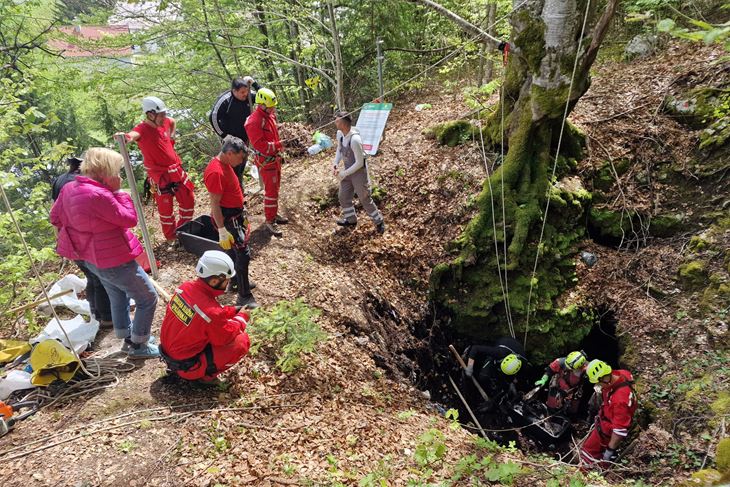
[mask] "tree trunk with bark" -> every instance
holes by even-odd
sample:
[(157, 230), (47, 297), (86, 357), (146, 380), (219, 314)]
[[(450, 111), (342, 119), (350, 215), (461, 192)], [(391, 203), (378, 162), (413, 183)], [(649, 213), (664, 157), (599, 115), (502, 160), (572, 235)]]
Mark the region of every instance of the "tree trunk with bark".
[(345, 110), (343, 82), (344, 77), (339, 35), (336, 19), (335, 9), (332, 1), (328, 1), (327, 6), (330, 23), (330, 27), (332, 32), (335, 75), (335, 99), (338, 110)]
[[(500, 103), (492, 115), (486, 118), (483, 129), (459, 120), (435, 127), (432, 132), (442, 141), (454, 136), (462, 138), (464, 130), (494, 147), (502, 145), (506, 153), (502, 164), (485, 183), (477, 201), (479, 212), (453, 244), (455, 258), (434, 268), (431, 278), (433, 298), (442, 310), (450, 314), (457, 329), (464, 334), (483, 338), (506, 334), (510, 314), (519, 339), (525, 334), (528, 312), (531, 328), (528, 342), (549, 355), (568, 345), (575, 345), (590, 328), (581, 314), (580, 303), (558, 302), (558, 298), (574, 282), (574, 247), (583, 234), (580, 219), (591, 197), (575, 179), (562, 181), (581, 154), (581, 136), (566, 123), (554, 178), (553, 168), (567, 104), (568, 113), (590, 85), (589, 71), (615, 9), (617, 0), (610, 0), (601, 14), (598, 0), (515, 0), (516, 9), (511, 15), (512, 35)], [(551, 206), (543, 232), (543, 218), (548, 198)], [(533, 280), (533, 267), (538, 249), (540, 256)], [(466, 31), (479, 35), (480, 28), (473, 26)], [(429, 0), (416, 0), (420, 3), (434, 3)]]

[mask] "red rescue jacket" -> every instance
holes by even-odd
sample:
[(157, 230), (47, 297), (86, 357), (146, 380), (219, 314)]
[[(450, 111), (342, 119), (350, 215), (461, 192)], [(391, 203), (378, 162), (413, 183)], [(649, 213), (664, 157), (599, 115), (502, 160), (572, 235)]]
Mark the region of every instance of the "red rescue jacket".
[(568, 391), (579, 385), (584, 374), (576, 375), (573, 370), (568, 368), (565, 362), (565, 357), (561, 357), (550, 363), (548, 367), (553, 375), (558, 375), (557, 384), (561, 391)]
[(250, 345), (250, 341), (245, 331), (250, 316), (245, 312), (237, 313), (235, 307), (219, 305), (215, 297), (222, 295), (225, 291), (212, 289), (202, 278), (192, 281), (188, 281), (179, 286), (168, 305), (161, 329), (160, 340), (166, 354), (174, 360), (184, 360), (200, 354), (209, 342), (214, 346), (228, 345), (239, 335), (244, 334), (247, 352)]
[(610, 437), (612, 433), (624, 437), (628, 435), (628, 431), (632, 421), (633, 416), (638, 406), (638, 402), (632, 386), (633, 380), (631, 373), (625, 370), (614, 370), (612, 374), (620, 376), (618, 380), (610, 386), (602, 389), (602, 405), (597, 419), (601, 434)]
[(245, 130), (248, 135), (250, 144), (255, 154), (254, 162), (259, 166), (267, 162), (272, 161), (277, 154), (283, 150), (278, 131), (277, 124), (276, 115), (267, 113), (260, 104), (255, 111), (246, 119), (245, 126)]

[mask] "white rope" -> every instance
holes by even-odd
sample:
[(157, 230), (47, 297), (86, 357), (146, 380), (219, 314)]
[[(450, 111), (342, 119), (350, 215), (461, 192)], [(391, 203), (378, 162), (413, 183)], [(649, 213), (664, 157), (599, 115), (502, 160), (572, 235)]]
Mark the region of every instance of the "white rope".
[[(506, 291), (502, 275), (497, 237), (497, 232), (495, 216), (495, 211), (493, 189), (491, 182), (491, 177), (487, 161), (482, 126), (481, 118), (479, 118), (481, 149), (482, 156), (485, 167), (486, 175), (489, 189), (491, 209), (493, 236), (499, 280), (503, 298), (506, 307), (507, 300)], [(507, 320), (508, 328), (512, 337), (515, 338), (515, 332), (509, 315), (507, 315)]]
[(552, 182), (555, 177), (556, 170), (566, 122), (576, 73), (589, 12), (590, 10), (591, 0), (587, 0), (586, 8), (582, 26), (581, 33), (575, 55), (574, 64), (564, 110), (552, 171), (551, 177), (548, 182), (549, 186), (545, 211), (543, 215), (543, 219), (532, 273), (530, 281), (530, 286), (528, 296), (526, 323), (523, 345), (526, 349), (526, 342), (529, 329), (530, 311), (530, 307), (535, 278), (545, 226), (550, 205), (550, 198), (553, 188)]
[(58, 316), (46, 290), (46, 286), (41, 277), (18, 222), (15, 216), (4, 188), (0, 182), (0, 192), (9, 215), (20, 238), (27, 256), (29, 260), (35, 276), (42, 290), (43, 295), (48, 304), (57, 323), (64, 335), (69, 347), (77, 360), (79, 361), (82, 371), (91, 377), (99, 379), (100, 375), (99, 371), (96, 376), (88, 370), (75, 350), (69, 337), (59, 317)]
[[(504, 98), (505, 94), (504, 87), (504, 79), (506, 76), (506, 65), (503, 74), (503, 80), (500, 87), (501, 118), (500, 127), (501, 144), (500, 142), (502, 172), (501, 183), (501, 195), (503, 226), (503, 242), (504, 264), (504, 277), (506, 292), (506, 299), (505, 306), (510, 329), (513, 338), (515, 338), (514, 325), (512, 318), (509, 296), (507, 260), (507, 245), (506, 222), (506, 216), (504, 190), (504, 171), (505, 159), (504, 146), (505, 142), (504, 137), (505, 130), (504, 123), (504, 113), (505, 107)], [(495, 241), (496, 243), (496, 234)]]

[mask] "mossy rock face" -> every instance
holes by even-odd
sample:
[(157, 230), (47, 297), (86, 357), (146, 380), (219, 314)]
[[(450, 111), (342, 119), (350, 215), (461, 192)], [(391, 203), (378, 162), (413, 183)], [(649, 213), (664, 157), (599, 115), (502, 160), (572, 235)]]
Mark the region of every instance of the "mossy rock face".
[(435, 138), (439, 144), (451, 147), (461, 144), (471, 139), (474, 133), (474, 128), (472, 124), (465, 120), (454, 120), (439, 124), (434, 126), (424, 131), (425, 136)]
[(665, 215), (659, 215), (652, 218), (650, 222), (649, 231), (650, 235), (658, 237), (670, 237), (677, 234), (686, 227), (684, 219), (682, 215), (672, 214), (667, 214)]
[(706, 238), (700, 235), (693, 235), (690, 239), (688, 246), (688, 250), (693, 253), (700, 252), (707, 249), (707, 248), (710, 243)]
[[(578, 280), (575, 274), (575, 256), (578, 244), (584, 237), (583, 219), (592, 196), (581, 184), (578, 177), (563, 179), (554, 185), (551, 194), (551, 207), (541, 246), (541, 258), (533, 281), (531, 274), (537, 247), (537, 241), (528, 240), (514, 267), (508, 270), (509, 299), (517, 334), (525, 332), (523, 319), (529, 303), (532, 310), (528, 338), (528, 349), (535, 360), (548, 360), (568, 347), (577, 345), (590, 330), (596, 318), (591, 310), (584, 307), (580, 303), (562, 302), (558, 304), (558, 298)], [(471, 241), (478, 241), (483, 247), (481, 253), (472, 247), (464, 247), (464, 234), (453, 246), (462, 251), (460, 256), (450, 263), (437, 266), (431, 276), (432, 296), (442, 311), (447, 311), (452, 318), (452, 326), (461, 334), (479, 340), (487, 340), (510, 334), (503, 318), (505, 314), (504, 297), (500, 283), (494, 248), (494, 235), (491, 218), (479, 228), (474, 221), (464, 231)], [(503, 243), (503, 228), (497, 221), (497, 240), (501, 251)], [(476, 231), (485, 235), (478, 238), (471, 237)], [(479, 204), (490, 205), (488, 198)], [(504, 274), (503, 259), (501, 268)]]
[(707, 282), (708, 278), (706, 264), (702, 261), (695, 260), (695, 261), (686, 262), (681, 265), (678, 271), (679, 279), (683, 287), (690, 290), (697, 289), (704, 286)]
[(716, 450), (715, 462), (718, 470), (722, 473), (726, 473), (730, 472), (730, 437), (724, 437), (718, 444)]

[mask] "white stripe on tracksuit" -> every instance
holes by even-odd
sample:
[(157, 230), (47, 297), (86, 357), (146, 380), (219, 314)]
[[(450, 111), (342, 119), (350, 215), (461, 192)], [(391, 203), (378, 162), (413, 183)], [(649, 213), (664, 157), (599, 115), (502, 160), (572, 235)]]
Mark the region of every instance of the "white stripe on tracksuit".
[(211, 115), (212, 124), (214, 129), (221, 138), (224, 134), (224, 132), (218, 122), (218, 112), (222, 104), (229, 99), (233, 95), (229, 90), (227, 93), (219, 97), (214, 106)]

